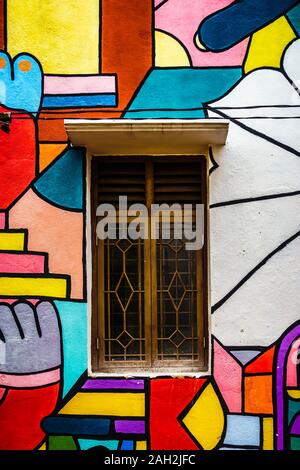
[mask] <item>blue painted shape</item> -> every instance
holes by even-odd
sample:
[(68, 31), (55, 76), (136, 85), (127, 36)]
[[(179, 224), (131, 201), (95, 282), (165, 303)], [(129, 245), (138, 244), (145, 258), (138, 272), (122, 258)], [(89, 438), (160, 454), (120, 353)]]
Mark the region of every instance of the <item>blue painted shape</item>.
[(299, 37), (300, 35), (300, 4), (299, 4), (287, 13), (287, 15), (288, 19), (289, 19), (298, 35)]
[(83, 165), (85, 156), (85, 152), (82, 150), (70, 149), (62, 153), (61, 157), (43, 173), (37, 181), (34, 186), (41, 196), (47, 199), (51, 202), (58, 205), (64, 209), (75, 210), (81, 210), (83, 207)]
[(227, 424), (226, 433), (224, 441), (224, 445), (233, 445), (242, 447), (247, 446), (251, 446), (260, 447), (260, 418), (256, 416), (242, 415), (229, 414), (227, 417)]
[(244, 365), (245, 365), (260, 354), (261, 354), (261, 350), (253, 351), (255, 350), (234, 350), (230, 351), (231, 355), (235, 357), (237, 359)]
[(51, 416), (44, 419), (42, 426), (45, 432), (52, 435), (71, 435), (75, 437), (78, 435), (85, 435), (89, 436), (93, 435), (98, 436), (104, 436), (109, 434), (111, 420), (103, 418), (75, 417), (55, 416)]
[(226, 50), (230, 48), (255, 32), (273, 21), (298, 4), (300, 0), (239, 0), (225, 8), (209, 16), (203, 20), (198, 29), (199, 40), (209, 51), (218, 52)]
[(122, 442), (121, 449), (122, 450), (134, 450), (134, 442), (132, 441), (125, 440)]
[[(4, 61), (6, 65), (0, 69), (0, 102), (7, 107), (11, 109), (20, 109), (32, 113), (37, 113), (40, 109), (42, 93), (42, 69), (38, 61), (32, 56), (28, 54), (17, 55), (13, 61), (10, 56), (4, 52), (0, 52), (0, 60)], [(29, 65), (29, 71), (23, 71), (19, 68), (25, 60)]]
[(117, 102), (115, 94), (98, 94), (92, 95), (93, 94), (89, 95), (45, 95), (43, 101), (43, 108), (59, 108), (82, 107), (95, 107), (100, 106), (105, 107), (109, 106), (112, 107), (116, 106)]
[(119, 441), (111, 440), (106, 440), (108, 441), (102, 440), (81, 439), (77, 439), (81, 450), (87, 450), (100, 446), (107, 448), (109, 450), (117, 450), (118, 448)]
[(198, 68), (162, 69), (154, 69), (146, 79), (137, 95), (125, 115), (126, 119), (135, 118), (204, 118), (205, 114), (202, 108), (205, 102), (214, 101), (224, 95), (242, 76), (242, 70), (239, 66), (232, 68), (214, 68), (204, 69)]
[(88, 347), (87, 328), (87, 304), (85, 303), (58, 301), (54, 301), (57, 308), (62, 326), (63, 354), (63, 376), (64, 380), (63, 395), (65, 396), (79, 378), (86, 370), (88, 365), (87, 352)]

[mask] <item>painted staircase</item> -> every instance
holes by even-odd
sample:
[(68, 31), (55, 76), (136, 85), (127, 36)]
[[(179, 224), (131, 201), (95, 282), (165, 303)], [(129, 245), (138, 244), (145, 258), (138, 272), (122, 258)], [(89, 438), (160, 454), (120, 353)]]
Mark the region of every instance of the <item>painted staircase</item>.
[(13, 299), (18, 298), (34, 299), (36, 298), (41, 299), (45, 298), (50, 299), (65, 299), (70, 297), (70, 277), (66, 275), (54, 274), (49, 273), (48, 266), (48, 254), (38, 252), (28, 251), (28, 234), (27, 230), (21, 229), (19, 230), (7, 228), (7, 223), (6, 214), (2, 212), (0, 215), (0, 299)]

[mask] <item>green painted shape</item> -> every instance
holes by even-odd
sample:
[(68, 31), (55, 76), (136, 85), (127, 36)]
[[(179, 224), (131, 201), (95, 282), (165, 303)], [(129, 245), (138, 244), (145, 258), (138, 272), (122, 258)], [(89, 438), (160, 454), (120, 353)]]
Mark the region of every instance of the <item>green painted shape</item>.
[(296, 450), (300, 451), (300, 438), (296, 437), (292, 437), (291, 440), (291, 450)]
[(59, 450), (69, 450), (69, 451), (73, 450), (77, 450), (77, 447), (73, 438), (74, 437), (68, 436), (49, 436), (48, 445), (48, 450), (54, 451)]

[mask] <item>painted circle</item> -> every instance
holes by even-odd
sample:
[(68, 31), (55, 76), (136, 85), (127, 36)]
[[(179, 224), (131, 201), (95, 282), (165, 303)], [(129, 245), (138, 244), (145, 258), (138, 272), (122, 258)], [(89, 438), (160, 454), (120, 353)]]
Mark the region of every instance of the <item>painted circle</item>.
[(31, 70), (32, 66), (33, 65), (29, 62), (31, 61), (25, 60), (21, 60), (18, 65), (19, 69), (23, 72), (27, 72)]
[(1, 57), (0, 58), (0, 69), (4, 69), (6, 66), (7, 62), (5, 58)]

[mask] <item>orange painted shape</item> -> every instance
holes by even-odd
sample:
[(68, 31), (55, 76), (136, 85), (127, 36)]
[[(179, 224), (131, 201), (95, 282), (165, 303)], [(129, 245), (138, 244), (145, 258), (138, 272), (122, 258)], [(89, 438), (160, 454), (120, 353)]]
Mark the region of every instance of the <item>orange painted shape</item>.
[(130, 0), (130, 3), (123, 0), (102, 0), (102, 49), (101, 53), (102, 69), (102, 73), (117, 73), (119, 97), (119, 107), (124, 109), (127, 105), (133, 94), (144, 78), (146, 74), (153, 64), (153, 10), (154, 6), (152, 0)]
[(253, 414), (262, 414), (273, 415), (272, 385), (272, 375), (260, 375), (258, 376), (251, 376), (245, 377), (244, 381), (245, 389), (245, 412)]
[(49, 254), (49, 272), (55, 274), (69, 274), (71, 277), (71, 299), (82, 299), (83, 293), (83, 215), (80, 213), (60, 209), (45, 201), (39, 197), (30, 189), (24, 195), (13, 207), (10, 211), (9, 216), (10, 228), (27, 228), (30, 234), (27, 248), (31, 251), (45, 252)]
[(254, 361), (248, 364), (245, 369), (245, 374), (269, 373), (273, 373), (273, 365), (275, 349), (275, 346), (273, 346), (267, 350), (257, 357), (256, 357)]
[(39, 145), (39, 170), (40, 172), (44, 170), (48, 165), (60, 155), (66, 147), (66, 144), (45, 144), (43, 143)]

